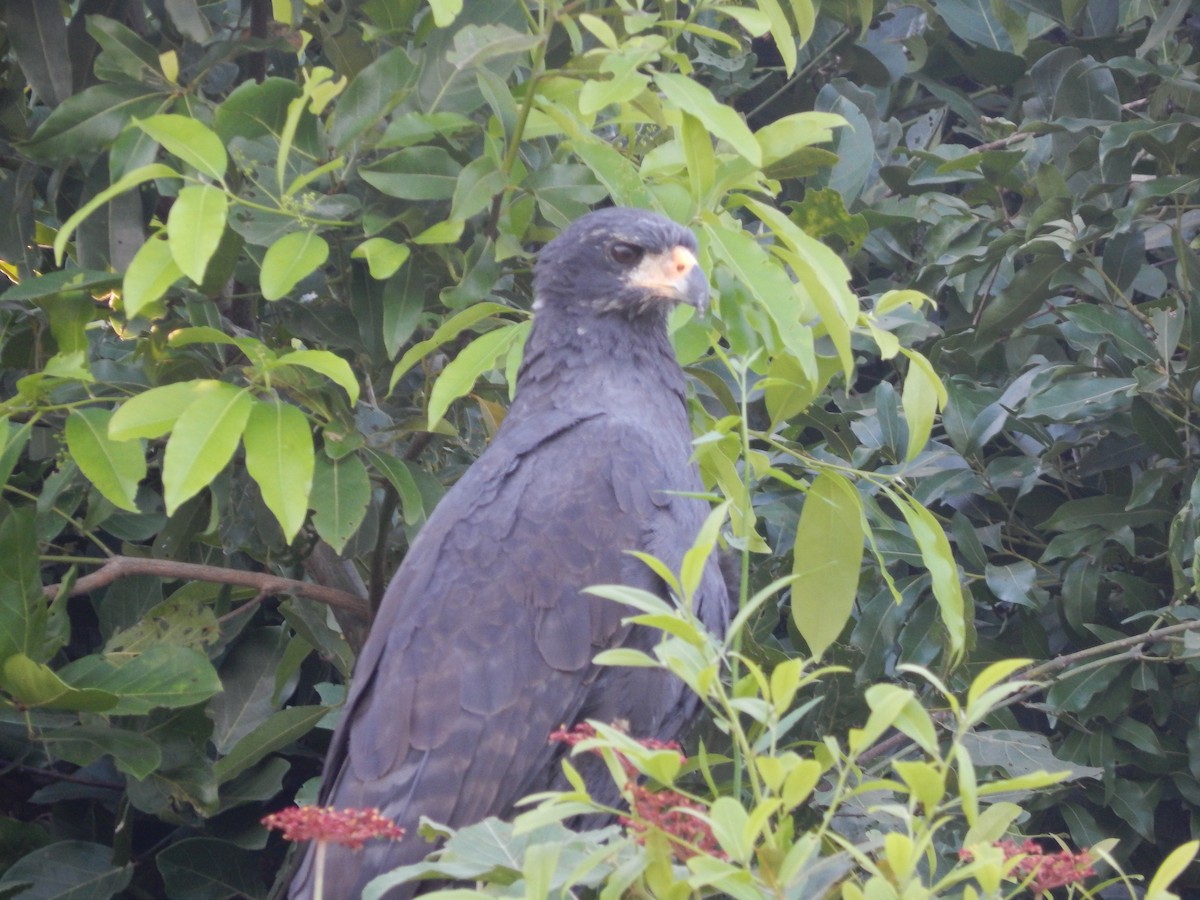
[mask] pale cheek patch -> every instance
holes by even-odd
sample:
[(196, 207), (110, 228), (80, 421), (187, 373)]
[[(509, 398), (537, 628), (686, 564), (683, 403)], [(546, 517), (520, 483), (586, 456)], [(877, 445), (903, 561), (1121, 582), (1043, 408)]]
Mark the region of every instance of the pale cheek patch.
[(698, 264), (694, 254), (684, 246), (677, 246), (668, 252), (654, 255), (647, 255), (639, 265), (631, 271), (629, 278), (631, 283), (648, 288), (658, 288), (678, 291), (690, 273)]

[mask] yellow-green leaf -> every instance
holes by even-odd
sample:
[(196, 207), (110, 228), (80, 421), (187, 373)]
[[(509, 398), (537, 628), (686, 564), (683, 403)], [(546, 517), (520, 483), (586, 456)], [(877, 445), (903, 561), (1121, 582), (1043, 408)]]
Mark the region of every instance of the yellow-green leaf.
[(926, 358), (916, 351), (900, 348), (902, 353), (909, 358), (909, 367), (904, 382), (902, 405), (908, 428), (908, 443), (905, 460), (912, 460), (924, 449), (930, 437), (935, 417), (938, 411), (947, 402), (947, 391)]
[(112, 414), (109, 410), (92, 407), (72, 410), (66, 420), (65, 435), (70, 453), (80, 470), (104, 496), (117, 507), (132, 512), (137, 512), (136, 495), (139, 483), (146, 475), (147, 467), (140, 443), (112, 440), (109, 435), (109, 425)]
[(934, 596), (938, 603), (943, 623), (950, 639), (953, 660), (957, 661), (965, 649), (966, 639), (965, 604), (956, 566), (948, 539), (936, 518), (918, 502), (889, 491), (909, 526), (917, 543), (924, 563), (930, 574)]
[(1148, 886), (1145, 896), (1145, 900), (1174, 900), (1175, 895), (1169, 893), (1168, 888), (1191, 864), (1200, 850), (1200, 841), (1191, 841), (1181, 845), (1171, 852), (1162, 863)]
[(7, 657), (2, 666), (2, 688), (25, 707), (79, 711), (102, 711), (110, 709), (117, 705), (118, 699), (113, 693), (102, 690), (74, 687), (61, 679), (53, 670), (21, 653)]
[(313, 231), (289, 233), (278, 240), (268, 248), (263, 261), (260, 282), (263, 297), (270, 301), (282, 298), (302, 279), (312, 273), (329, 258), (329, 244)]
[(127, 268), (123, 280), (122, 297), (123, 309), (127, 319), (134, 319), (149, 305), (160, 299), (173, 284), (183, 276), (183, 272), (175, 262), (165, 235), (154, 235), (149, 238), (136, 253)]
[(259, 486), (265, 503), (277, 519), (289, 544), (293, 540), (306, 519), (314, 469), (314, 449), (311, 431), (307, 418), (297, 407), (275, 400), (254, 400), (242, 437), (245, 446), (247, 471)]
[(681, 74), (673, 73), (657, 73), (654, 80), (670, 103), (699, 119), (717, 137), (725, 141), (740, 155), (757, 167), (762, 166), (762, 152), (753, 134), (739, 113), (730, 106), (721, 102), (703, 85)]
[(350, 365), (342, 358), (331, 351), (323, 350), (299, 350), (286, 353), (273, 363), (273, 367), (290, 365), (303, 367), (324, 375), (344, 389), (352, 406), (357, 403), (360, 391), (358, 382)]
[(485, 333), (466, 346), (443, 370), (431, 390), (428, 405), (428, 427), (432, 430), (442, 418), (452, 402), (470, 392), (481, 375), (494, 368), (498, 359), (506, 353), (515, 341), (524, 339), (528, 333), (529, 323), (520, 323), (505, 326)]
[(167, 223), (168, 241), (172, 256), (181, 271), (197, 284), (202, 283), (208, 263), (219, 246), (225, 229), (228, 210), (228, 198), (224, 191), (210, 185), (190, 185), (181, 189), (169, 213)]
[(181, 414), (196, 398), (204, 385), (217, 383), (210, 380), (178, 382), (154, 388), (129, 398), (114, 412), (108, 424), (108, 435), (112, 440), (127, 441), (143, 438), (152, 439), (160, 437), (170, 431)]
[(231, 459), (239, 441), (253, 405), (249, 392), (224, 382), (209, 381), (195, 384), (197, 398), (182, 411), (175, 423), (165, 451), (162, 477), (165, 504), (168, 515), (210, 483)]
[(411, 250), (407, 245), (397, 243), (382, 237), (374, 237), (363, 242), (352, 251), (351, 257), (357, 259), (366, 259), (371, 277), (381, 281), (396, 273), (410, 256)]
[(857, 491), (847, 479), (833, 472), (823, 472), (814, 480), (805, 497), (795, 538), (791, 608), (794, 622), (814, 658), (820, 657), (839, 635), (849, 619), (857, 589), (863, 552), (862, 505)]
[(135, 124), (170, 153), (190, 165), (201, 173), (219, 181), (223, 179), (228, 162), (226, 151), (221, 139), (203, 123), (191, 117), (173, 114), (162, 114), (139, 120), (135, 120)]

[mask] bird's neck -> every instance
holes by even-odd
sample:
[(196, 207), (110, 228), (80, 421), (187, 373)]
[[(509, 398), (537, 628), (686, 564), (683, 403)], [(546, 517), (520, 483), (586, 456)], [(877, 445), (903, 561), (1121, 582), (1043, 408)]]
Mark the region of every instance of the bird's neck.
[(540, 405), (549, 401), (555, 406), (576, 409), (616, 407), (627, 413), (633, 405), (653, 416), (686, 416), (686, 384), (667, 334), (665, 316), (630, 319), (620, 315), (585, 316), (554, 308), (547, 308), (537, 312), (517, 381), (516, 403)]

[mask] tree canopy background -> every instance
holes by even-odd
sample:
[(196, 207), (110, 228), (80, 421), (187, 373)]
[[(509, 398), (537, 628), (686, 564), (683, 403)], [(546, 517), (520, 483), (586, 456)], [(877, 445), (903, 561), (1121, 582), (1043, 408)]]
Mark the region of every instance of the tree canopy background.
[[(743, 553), (746, 596), (789, 576), (742, 624), (734, 686), (739, 715), (771, 721), (772, 751), (809, 750), (878, 712), (879, 687), (903, 688), (932, 709), (947, 702), (918, 665), (960, 691), (991, 662), (1027, 657), (1045, 690), (1023, 689), (962, 747), (982, 775), (1067, 771), (1065, 782), (1017, 794), (1020, 831), (1059, 834), (1080, 848), (1118, 837), (1113, 856), (1131, 871), (1151, 874), (1181, 836), (1200, 837), (1200, 685), (1196, 668), (1197, 406), (1200, 401), (1200, 126), (1199, 3), (1060, 0), (1010, 4), (759, 0), (749, 3), (168, 0), (6, 0), (0, 61), (0, 476), (0, 892), (36, 882), (24, 896), (264, 897), (283, 852), (258, 824), (263, 813), (308, 796), (369, 605), (445, 487), (476, 457), (502, 417), (528, 325), (531, 251), (588, 208), (607, 202), (658, 209), (695, 228), (716, 298), (707, 321), (681, 310), (671, 322), (679, 356), (693, 379), (696, 452), (707, 485), (730, 503), (722, 541)], [(763, 712), (755, 672), (800, 672), (788, 661), (815, 656), (842, 667)], [(822, 792), (764, 815), (801, 833), (830, 806)], [(832, 825), (866, 859), (886, 856), (860, 819)], [(887, 871), (837, 869), (828, 887), (904, 876), (892, 855)], [(726, 848), (735, 867), (764, 878), (772, 856)], [(927, 865), (952, 857), (965, 832), (941, 829)], [(872, 760), (880, 773), (910, 748), (892, 742)], [(728, 791), (728, 766), (701, 767)], [(715, 730), (704, 747), (728, 752)]]

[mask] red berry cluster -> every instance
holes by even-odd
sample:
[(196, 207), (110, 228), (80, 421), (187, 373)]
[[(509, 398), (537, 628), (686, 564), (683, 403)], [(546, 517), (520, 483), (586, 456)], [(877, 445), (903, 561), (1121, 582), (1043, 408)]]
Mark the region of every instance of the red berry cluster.
[[(627, 757), (617, 751), (616, 755), (629, 780), (625, 786), (625, 794), (630, 797), (630, 815), (619, 817), (618, 821), (637, 835), (638, 840), (644, 843), (646, 834), (653, 830), (661, 832), (672, 840), (674, 856), (681, 861), (702, 853), (725, 859), (726, 855), (719, 847), (708, 823), (703, 817), (708, 811), (705, 805), (672, 790), (652, 791), (637, 782), (637, 769)], [(550, 740), (572, 747), (597, 736), (594, 726), (581, 722), (568, 730), (565, 726), (551, 734)], [(677, 742), (647, 738), (636, 741), (649, 750), (672, 750), (680, 753), (681, 760), (687, 760)]]
[[(1020, 856), (1013, 874), (1023, 880), (1032, 876), (1030, 887), (1037, 894), (1045, 893), (1053, 889), (1078, 883), (1095, 874), (1090, 854), (1085, 850), (1077, 854), (1067, 850), (1047, 855), (1036, 841), (1026, 839), (1020, 846), (1014, 840), (1002, 840), (994, 844), (1004, 852), (1006, 861)], [(970, 850), (964, 849), (958, 852), (963, 859), (971, 859), (973, 855)]]
[(405, 831), (374, 808), (356, 809), (336, 809), (332, 807), (304, 806), (292, 806), (266, 816), (260, 821), (268, 828), (282, 831), (284, 839), (291, 841), (312, 841), (341, 844), (357, 851), (368, 840), (376, 838), (398, 840), (404, 836)]

